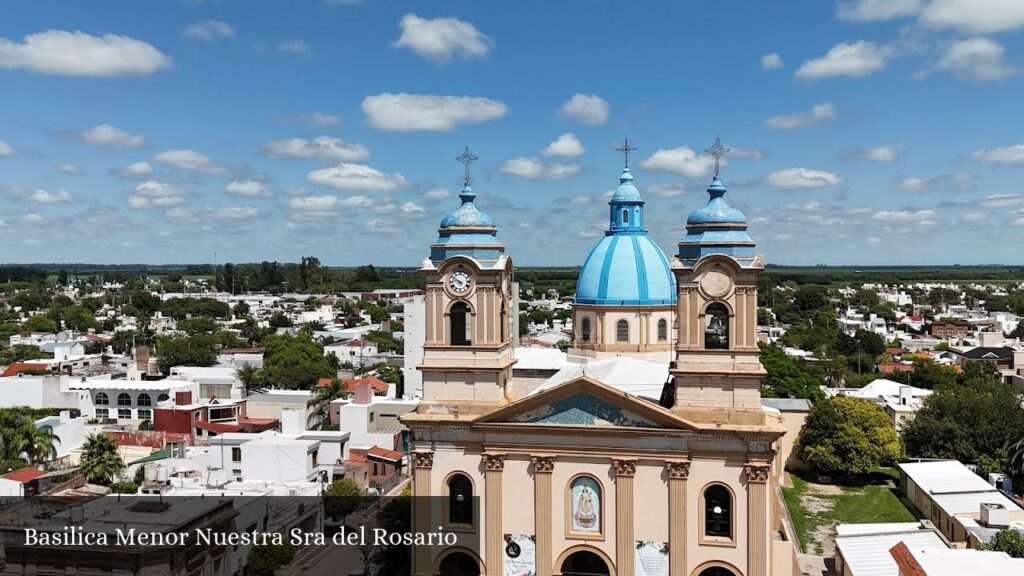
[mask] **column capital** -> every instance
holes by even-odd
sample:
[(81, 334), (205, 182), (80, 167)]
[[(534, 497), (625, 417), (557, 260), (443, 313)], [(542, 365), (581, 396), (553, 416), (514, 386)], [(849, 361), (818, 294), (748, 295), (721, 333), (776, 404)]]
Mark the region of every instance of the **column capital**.
[(484, 453), (483, 456), (485, 468), (485, 471), (495, 471), (499, 472), (503, 470), (506, 455), (502, 453)]
[(433, 459), (434, 453), (431, 451), (415, 451), (412, 453), (413, 461), (413, 467), (420, 469), (431, 469), (433, 464)]
[(771, 464), (763, 463), (748, 463), (744, 465), (744, 470), (746, 477), (748, 483), (767, 483), (769, 479), (772, 467)]
[(634, 477), (638, 460), (634, 459), (613, 459), (613, 465), (615, 470), (615, 474), (617, 477), (621, 476)]
[(688, 461), (666, 461), (665, 466), (669, 480), (684, 480), (688, 478), (691, 462), (687, 460)]
[(554, 456), (535, 456), (531, 456), (531, 462), (533, 466), (534, 473), (552, 473), (555, 459)]

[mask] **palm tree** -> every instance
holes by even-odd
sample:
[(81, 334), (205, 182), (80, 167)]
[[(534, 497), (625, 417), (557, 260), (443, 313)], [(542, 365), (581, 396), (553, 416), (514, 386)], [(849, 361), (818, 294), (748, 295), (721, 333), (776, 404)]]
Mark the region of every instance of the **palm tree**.
[(85, 442), (80, 463), (80, 467), (87, 480), (96, 484), (109, 485), (114, 479), (124, 468), (124, 464), (118, 452), (117, 446), (109, 435), (104, 433), (90, 434)]
[(254, 345), (260, 338), (262, 334), (262, 331), (255, 319), (251, 316), (247, 316), (240, 330), (240, 335), (250, 343), (250, 345)]
[(241, 382), (243, 389), (242, 397), (245, 398), (252, 394), (261, 394), (265, 392), (266, 388), (263, 384), (263, 377), (262, 370), (249, 363), (244, 363), (241, 367), (237, 369), (235, 374), (237, 379)]
[(1008, 472), (1012, 479), (1015, 486), (1024, 485), (1024, 434), (1020, 439), (1009, 446), (1008, 453)]
[(331, 381), (329, 385), (316, 388), (311, 398), (307, 402), (307, 408), (311, 410), (307, 420), (307, 425), (312, 429), (322, 430), (330, 421), (330, 405), (333, 400), (343, 398), (347, 396), (347, 390), (335, 376)]
[(37, 427), (34, 421), (28, 420), (20, 426), (15, 433), (19, 440), (19, 453), (24, 453), (29, 464), (40, 464), (57, 457), (56, 445), (60, 442), (60, 438), (53, 433), (53, 429), (49, 426)]

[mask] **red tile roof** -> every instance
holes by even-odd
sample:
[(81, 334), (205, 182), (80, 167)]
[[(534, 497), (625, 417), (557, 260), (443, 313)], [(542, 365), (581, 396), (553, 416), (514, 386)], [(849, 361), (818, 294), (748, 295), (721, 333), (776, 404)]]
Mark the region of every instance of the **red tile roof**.
[(24, 484), (41, 477), (46, 476), (46, 472), (31, 468), (26, 468), (19, 470), (0, 476), (2, 478), (18, 482)]
[(217, 423), (201, 420), (197, 420), (195, 423), (195, 427), (205, 430), (220, 433), (238, 432), (243, 431), (245, 427), (240, 424)]
[(387, 393), (389, 387), (388, 383), (374, 376), (369, 376), (356, 379), (345, 379), (342, 383), (349, 391), (354, 393), (356, 387), (362, 384), (370, 384), (375, 394), (382, 394)]
[(901, 542), (889, 550), (890, 554), (896, 562), (899, 568), (899, 572), (901, 576), (927, 576), (927, 574), (914, 557), (913, 554), (904, 542)]
[(40, 372), (38, 371), (48, 372), (46, 365), (36, 363), (14, 362), (7, 367), (0, 376), (1, 377), (7, 377), (16, 376), (21, 373), (30, 372)]
[(878, 372), (883, 374), (902, 373), (914, 372), (914, 367), (912, 364), (890, 363), (877, 365)]
[(387, 449), (377, 446), (373, 446), (367, 453), (368, 456), (372, 456), (395, 462), (400, 462), (405, 455), (401, 452)]

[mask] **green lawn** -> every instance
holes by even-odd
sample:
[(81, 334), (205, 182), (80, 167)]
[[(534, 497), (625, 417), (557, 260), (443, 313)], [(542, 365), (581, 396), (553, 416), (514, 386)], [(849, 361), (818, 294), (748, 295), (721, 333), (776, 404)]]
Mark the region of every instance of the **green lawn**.
[(893, 491), (895, 470), (882, 469), (872, 476), (871, 480), (863, 486), (841, 487), (811, 484), (804, 479), (792, 474), (793, 488), (783, 488), (783, 495), (802, 549), (805, 553), (832, 555), (835, 534), (834, 525), (842, 523), (908, 522), (916, 520), (914, 516), (902, 503)]

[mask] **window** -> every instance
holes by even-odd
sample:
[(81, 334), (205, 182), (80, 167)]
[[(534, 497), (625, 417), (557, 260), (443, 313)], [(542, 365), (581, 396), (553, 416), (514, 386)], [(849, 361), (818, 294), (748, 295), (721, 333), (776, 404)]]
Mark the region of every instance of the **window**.
[(318, 458), (318, 450), (314, 449), (311, 454), (312, 464), (313, 468), (319, 465)]
[(704, 490), (704, 503), (705, 517), (704, 536), (732, 539), (732, 496), (728, 488), (720, 484), (712, 484)]
[(131, 406), (132, 404), (130, 395), (126, 393), (119, 393), (117, 401), (118, 406)]
[(159, 394), (157, 402), (163, 402), (169, 400), (170, 398), (168, 394)]
[(500, 318), (500, 341), (505, 342), (507, 337), (508, 327), (506, 304), (503, 300), (501, 307)]
[(457, 524), (467, 524), (471, 525), (473, 522), (473, 488), (471, 480), (465, 475), (457, 472), (448, 479), (448, 519), (450, 523)]
[(657, 335), (659, 341), (666, 341), (668, 336), (667, 335), (668, 333), (667, 320), (663, 318), (664, 319), (659, 319), (657, 326)]
[(629, 326), (628, 321), (624, 319), (620, 319), (616, 325), (616, 342), (629, 342)]
[(109, 399), (108, 395), (104, 392), (100, 392), (96, 394), (96, 395), (94, 404), (99, 405), (109, 405)]
[(471, 345), (472, 341), (472, 316), (468, 305), (463, 302), (457, 302), (451, 307), (450, 318), (450, 330), (451, 332), (450, 345)]
[(704, 345), (705, 349), (729, 349), (729, 316), (728, 309), (722, 304), (717, 302), (708, 306), (705, 311), (704, 326)]
[(571, 480), (567, 497), (569, 503), (567, 510), (570, 516), (567, 521), (568, 532), (577, 537), (591, 537), (598, 536), (602, 533), (603, 507), (603, 494), (601, 485), (594, 477), (587, 475), (580, 475)]
[(589, 318), (584, 318), (582, 321), (581, 334), (581, 338), (583, 342), (589, 342), (591, 337), (591, 323)]
[(145, 406), (147, 407), (152, 405), (151, 397), (146, 393), (142, 393), (137, 397), (136, 406)]
[(623, 224), (629, 224), (629, 214), (628, 210), (624, 209), (622, 212), (622, 220)]
[(712, 567), (704, 570), (700, 572), (699, 576), (734, 576), (733, 571), (723, 567)]
[(232, 447), (231, 454), (232, 462), (241, 462), (242, 456), (240, 447)]
[(151, 410), (147, 409), (139, 409), (137, 412), (137, 418), (141, 420), (152, 420), (152, 414)]
[(131, 419), (132, 415), (132, 411), (129, 409), (120, 408), (118, 411), (118, 419)]
[(96, 409), (96, 418), (99, 419), (105, 419), (109, 417), (109, 410), (106, 408), (100, 408)]

